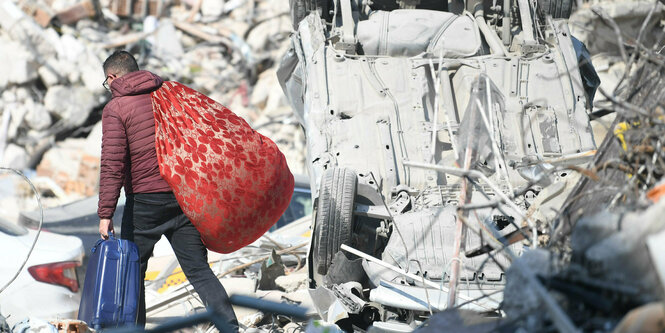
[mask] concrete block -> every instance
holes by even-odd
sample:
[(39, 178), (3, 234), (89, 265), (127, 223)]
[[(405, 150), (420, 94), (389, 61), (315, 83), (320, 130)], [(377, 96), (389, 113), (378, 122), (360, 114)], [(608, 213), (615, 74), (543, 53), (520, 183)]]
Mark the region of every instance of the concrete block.
[(285, 292), (290, 293), (300, 289), (307, 288), (308, 282), (308, 273), (294, 273), (288, 275), (280, 276), (276, 278), (275, 282), (278, 288), (285, 291)]
[(177, 32), (173, 24), (170, 20), (164, 19), (159, 22), (159, 26), (155, 38), (154, 47), (153, 51), (156, 56), (162, 59), (179, 58), (184, 54), (184, 50), (180, 41), (177, 37)]
[(103, 72), (103, 61), (90, 49), (86, 49), (84, 55), (78, 60), (78, 70), (81, 74), (80, 78), (86, 88), (95, 95), (103, 94), (105, 90), (102, 85), (105, 78)]
[(30, 99), (26, 101), (25, 105), (27, 110), (24, 120), (27, 126), (35, 130), (39, 131), (47, 129), (52, 123), (51, 117), (44, 105), (35, 102)]
[(59, 54), (59, 57), (66, 62), (77, 63), (79, 59), (85, 55), (86, 51), (86, 46), (74, 36), (70, 34), (65, 34), (60, 37), (60, 41), (62, 45), (62, 54)]
[[(14, 41), (21, 44), (30, 50), (36, 56), (48, 57), (54, 54), (54, 49), (52, 44), (45, 38), (44, 29), (37, 24), (34, 20), (27, 15), (15, 4), (11, 1), (0, 1), (0, 26), (8, 35)], [(4, 47), (7, 45), (3, 43), (3, 49), (8, 49), (13, 51), (13, 49)]]
[[(525, 287), (529, 285), (526, 279), (513, 264), (506, 272), (506, 285), (504, 290), (503, 309), (509, 317), (514, 318), (531, 313), (536, 309), (542, 306), (542, 301), (531, 288)], [(524, 267), (528, 267), (533, 273), (544, 277), (548, 277), (553, 274), (552, 259), (552, 255), (549, 251), (542, 249), (533, 249), (525, 252), (517, 260), (521, 262)]]
[(9, 89), (4, 91), (3, 91), (1, 97), (2, 95), (2, 100), (6, 103), (16, 103), (18, 100), (14, 89)]
[(86, 143), (86, 139), (67, 139), (46, 152), (36, 170), (38, 176), (43, 176), (51, 178), (68, 194), (78, 194), (84, 196), (90, 196), (96, 194), (98, 190), (100, 161), (99, 157), (89, 155), (85, 153)]
[(32, 94), (30, 90), (28, 88), (24, 87), (16, 87), (15, 90), (16, 97), (18, 102), (23, 103), (24, 103), (29, 100), (32, 100)]
[(11, 119), (8, 130), (8, 138), (16, 138), (18, 131), (19, 127), (23, 124), (24, 118), (28, 110), (22, 103), (12, 103), (7, 105), (7, 109), (11, 115)]
[(213, 17), (217, 17), (221, 16), (224, 11), (225, 1), (211, 0), (202, 0), (201, 7), (200, 11), (203, 16)]
[(92, 156), (101, 157), (102, 128), (102, 123), (100, 120), (93, 128), (86, 139), (85, 153)]
[(92, 93), (87, 88), (79, 86), (70, 87), (66, 86), (58, 85), (49, 88), (44, 98), (44, 103), (48, 111), (58, 118), (63, 119), (67, 127), (71, 128), (82, 125), (85, 122), (93, 108), (97, 103)]
[(276, 85), (279, 89), (279, 84), (277, 80), (276, 71), (271, 68), (261, 73), (252, 91), (250, 102), (252, 105), (261, 109), (264, 109), (271, 92), (271, 87)]
[(55, 11), (57, 12), (65, 10), (75, 5), (80, 1), (78, 0), (52, 0), (51, 3), (51, 8)]
[(28, 152), (23, 148), (15, 144), (11, 143), (6, 146), (3, 156), (2, 161), (0, 161), (1, 165), (4, 167), (12, 168), (20, 170), (27, 168), (29, 160)]
[(46, 87), (50, 87), (59, 84), (63, 81), (61, 75), (54, 69), (59, 68), (56, 61), (51, 61), (39, 67), (38, 70), (39, 77)]
[(0, 44), (2, 44), (2, 48), (0, 48), (0, 73), (3, 73), (0, 77), (0, 85), (5, 86), (13, 84), (19, 85), (27, 83), (37, 78), (37, 73), (38, 65), (36, 62), (35, 55), (26, 50), (21, 44), (10, 40), (0, 38)]

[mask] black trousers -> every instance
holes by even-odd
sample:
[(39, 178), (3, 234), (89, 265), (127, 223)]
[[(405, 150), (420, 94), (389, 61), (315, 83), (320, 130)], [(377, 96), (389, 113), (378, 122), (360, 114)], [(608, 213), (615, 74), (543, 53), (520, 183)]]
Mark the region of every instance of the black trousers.
[[(214, 274), (208, 264), (207, 250), (202, 242), (200, 234), (182, 211), (173, 193), (139, 193), (127, 196), (121, 231), (121, 238), (131, 240), (136, 243), (139, 250), (141, 265), (141, 280), (144, 282), (148, 261), (152, 254), (154, 246), (163, 234), (169, 240), (183, 272), (198, 294), (206, 307), (213, 310), (227, 318), (227, 322), (237, 331), (238, 325), (237, 319), (226, 292), (219, 280)], [(145, 286), (142, 282), (138, 313), (138, 324), (144, 327), (146, 320)]]

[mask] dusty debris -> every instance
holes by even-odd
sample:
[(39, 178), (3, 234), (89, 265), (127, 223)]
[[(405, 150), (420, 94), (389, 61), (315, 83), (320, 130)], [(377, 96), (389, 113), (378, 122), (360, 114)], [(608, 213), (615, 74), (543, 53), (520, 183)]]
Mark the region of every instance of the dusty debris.
[[(102, 61), (116, 49), (126, 49), (137, 55), (142, 68), (156, 72), (166, 78), (184, 83), (229, 107), (274, 141), (284, 151), (292, 172), (305, 173), (304, 136), (275, 81), (275, 67), (282, 52), (288, 45), (288, 17), (282, 15), (288, 8), (288, 2), (256, 1), (178, 1), (156, 0), (134, 1), (117, 0), (47, 1), (32, 0), (26, 1), (7, 0), (0, 5), (0, 67), (3, 74), (0, 78), (0, 114), (8, 123), (0, 148), (0, 165), (31, 169), (42, 163), (57, 166), (48, 149), (61, 149), (61, 142), (68, 138), (85, 138), (100, 120), (102, 108), (111, 96), (102, 87)], [(62, 187), (75, 192), (81, 197), (89, 195), (96, 189), (97, 181), (90, 177), (75, 180), (84, 183), (73, 186), (66, 184), (76, 176), (77, 165), (65, 171), (71, 179), (57, 181)], [(41, 174), (57, 174), (61, 172), (41, 167)], [(94, 170), (97, 166), (87, 159), (85, 165)], [(79, 161), (83, 158), (78, 156), (72, 160)]]
[(413, 331), (419, 333), (437, 332), (448, 333), (458, 332), (471, 333), (486, 333), (500, 331), (501, 327), (501, 320), (498, 318), (493, 318), (481, 315), (477, 312), (459, 309), (453, 309), (444, 311), (436, 314), (425, 324)]
[(59, 320), (49, 322), (56, 328), (58, 333), (85, 333), (92, 332), (85, 322), (78, 320)]
[[(304, 265), (304, 256), (307, 250), (301, 242), (305, 238), (296, 235), (307, 231), (312, 217), (308, 216), (267, 234), (249, 246), (230, 254), (209, 253), (209, 263), (229, 294), (254, 295), (262, 299), (300, 305), (310, 309), (311, 314), (315, 313), (311, 300), (307, 291), (307, 269)], [(172, 252), (155, 249), (157, 258), (152, 258), (148, 266), (148, 276), (153, 271), (162, 270), (156, 277), (151, 277), (146, 287), (148, 318), (152, 318), (156, 321), (164, 317), (188, 315), (193, 310), (202, 306), (196, 295), (191, 293), (191, 285), (180, 270)], [(283, 327), (295, 320), (286, 317), (266, 315), (256, 310), (236, 307), (235, 311), (241, 323), (250, 328), (256, 328), (258, 332), (269, 331), (272, 326)], [(305, 323), (295, 322), (299, 325), (304, 327)]]
[[(665, 98), (662, 82), (664, 78), (662, 64), (665, 58), (657, 51), (659, 47), (639, 47), (625, 52), (635, 61), (627, 61), (615, 94), (601, 91), (611, 103), (611, 110), (617, 114), (589, 169), (594, 173), (594, 177), (583, 177), (568, 196), (551, 227), (551, 238), (539, 252), (528, 252), (516, 262), (529, 263), (530, 254), (537, 254), (543, 258), (529, 265), (572, 323), (582, 331), (596, 331), (613, 332), (662, 330), (662, 304), (665, 290), (662, 277), (662, 251), (656, 250), (661, 242), (655, 242), (665, 229), (662, 219), (664, 206), (663, 201), (649, 199), (649, 193), (657, 192), (665, 176), (665, 155), (661, 141), (665, 133), (660, 106)], [(529, 331), (545, 330), (558, 320), (550, 314), (533, 312), (537, 305), (531, 302), (532, 289), (525, 288), (503, 293), (508, 320), (515, 319), (515, 325)], [(508, 285), (521, 283), (508, 272)], [(651, 3), (651, 8), (660, 7)]]
[(302, 289), (306, 289), (308, 285), (309, 280), (307, 275), (304, 271), (299, 273), (292, 273), (287, 275), (280, 276), (275, 279), (275, 283), (278, 288), (284, 292), (289, 293)]
[[(142, 66), (170, 79), (181, 81), (226, 105), (280, 145), (294, 173), (304, 173), (309, 162), (318, 171), (356, 153), (363, 201), (349, 205), (364, 221), (393, 220), (394, 225), (362, 224), (362, 230), (377, 233), (353, 240), (367, 247), (366, 252), (387, 249), (379, 260), (409, 272), (392, 272), (361, 258), (347, 259), (340, 250), (320, 256), (329, 272), (320, 281), (318, 312), (328, 323), (351, 318), (338, 324), (346, 329), (360, 323), (371, 330), (409, 331), (425, 321), (423, 330), (439, 331), (442, 325), (455, 332), (482, 331), (497, 323), (457, 310), (431, 315), (447, 307), (449, 295), (439, 286), (448, 284), (455, 269), (464, 283), (492, 289), (507, 279), (503, 307), (516, 330), (549, 329), (559, 318), (543, 308), (546, 300), (533, 291), (532, 281), (513, 268), (505, 272), (504, 244), (479, 238), (469, 222), (466, 237), (473, 240), (486, 257), (449, 256), (440, 243), (433, 244), (442, 256), (423, 257), (422, 234), (455, 235), (451, 225), (436, 224), (434, 213), (463, 223), (467, 217), (457, 211), (485, 206), (507, 210), (489, 217), (487, 225), (503, 230), (502, 236), (521, 234), (521, 241), (555, 230), (538, 240), (543, 249), (529, 250), (519, 261), (576, 326), (586, 330), (633, 329), (643, 324), (639, 316), (662, 318), (655, 305), (637, 308), (620, 321), (636, 305), (663, 300), (663, 282), (654, 269), (653, 244), (644, 252), (647, 236), (658, 232), (663, 202), (656, 199), (662, 188), (662, 125), (657, 121), (664, 113), (643, 95), (661, 96), (663, 84), (639, 91), (628, 91), (627, 77), (642, 75), (641, 82), (658, 80), (661, 68), (645, 67), (643, 62), (664, 63), (658, 52), (646, 52), (644, 45), (653, 45), (662, 29), (663, 6), (653, 1), (614, 1), (583, 3), (570, 21), (571, 33), (586, 43), (602, 84), (594, 99), (592, 115), (596, 144), (607, 132), (613, 140), (598, 150), (621, 152), (588, 168), (567, 166), (589, 158), (595, 145), (559, 144), (569, 136), (562, 134), (579, 130), (589, 142), (589, 128), (580, 126), (552, 135), (550, 123), (561, 127), (570, 114), (553, 102), (546, 107), (526, 110), (534, 115), (535, 145), (551, 154), (540, 169), (526, 156), (506, 156), (524, 168), (506, 175), (488, 139), (479, 167), (499, 182), (514, 176), (520, 185), (506, 191), (526, 213), (525, 219), (508, 219), (516, 212), (494, 197), (498, 193), (478, 185), (476, 190), (489, 193), (487, 200), (460, 196), (459, 177), (439, 176), (435, 170), (418, 169), (410, 182), (434, 182), (432, 189), (413, 196), (413, 186), (389, 188), (398, 176), (375, 179), (367, 158), (380, 150), (367, 148), (375, 140), (388, 151), (377, 159), (392, 161), (407, 141), (410, 155), (452, 164), (455, 141), (450, 137), (461, 128), (484, 124), (439, 114), (439, 125), (404, 117), (409, 126), (406, 139), (387, 140), (397, 123), (388, 116), (368, 121), (379, 133), (355, 145), (341, 139), (334, 148), (307, 159), (305, 151), (304, 117), (289, 108), (303, 109), (303, 97), (292, 86), (308, 81), (307, 94), (318, 78), (294, 66), (285, 85), (289, 99), (277, 88), (277, 64), (292, 42), (288, 37), (292, 30), (286, 1), (207, 0), (69, 1), (50, 5), (29, 1), (6, 1), (0, 4), (0, 44), (0, 79), (2, 123), (0, 129), (0, 164), (23, 169), (36, 169), (36, 175), (54, 180), (37, 186), (56, 197), (70, 200), (97, 193), (101, 108), (110, 97), (102, 88), (101, 62), (115, 49), (127, 49), (137, 54)], [(403, 80), (370, 81), (363, 90), (348, 84), (360, 73), (388, 73), (398, 64), (387, 58), (361, 65), (353, 46), (357, 41), (372, 47), (371, 52), (422, 54), (430, 42), (410, 51), (373, 40), (379, 23), (394, 14), (372, 14), (375, 21), (356, 26), (362, 33), (360, 40), (348, 39), (341, 30), (334, 38), (320, 38), (321, 48), (290, 57), (310, 60), (331, 43), (341, 56), (329, 61), (338, 71), (327, 82), (341, 99), (328, 111), (338, 123), (329, 136), (320, 141), (310, 132), (310, 145), (319, 150), (342, 133), (370, 131), (367, 120), (350, 126), (372, 108), (392, 111), (395, 105), (413, 100), (411, 90), (399, 90), (410, 83)], [(262, 297), (316, 308), (306, 290), (311, 282), (307, 272), (320, 267), (304, 267), (310, 220), (302, 231), (276, 232), (233, 254), (210, 256), (213, 268), (230, 292), (256, 293)], [(168, 271), (149, 282), (148, 311), (152, 317), (188, 314), (202, 306), (171, 264)], [(437, 67), (427, 62), (414, 64), (410, 80), (422, 82), (418, 90), (443, 76), (454, 78), (430, 89), (447, 91), (446, 82), (469, 91), (495, 93), (493, 85), (471, 82), (477, 68), (456, 60)], [(522, 35), (509, 51), (491, 41), (499, 36), (489, 34), (482, 20), (464, 16), (451, 27), (462, 32), (478, 32), (467, 36), (474, 42), (454, 50), (456, 58), (480, 50), (480, 32), (491, 44), (488, 55), (519, 51), (529, 56), (542, 51), (530, 36)], [(304, 324), (246, 309), (240, 316), (244, 325), (267, 331), (276, 327), (285, 331), (302, 329)], [(467, 94), (451, 101), (429, 100), (424, 91), (418, 103), (404, 107), (422, 111), (439, 102), (446, 108), (466, 109)], [(525, 79), (559, 58), (517, 58), (515, 66), (533, 66)], [(303, 20), (301, 36), (314, 36), (334, 23), (321, 24), (321, 18), (308, 17)], [(644, 37), (616, 39), (612, 25), (600, 13), (608, 14), (625, 34)], [(557, 28), (542, 38), (563, 38), (561, 22), (545, 22)], [(486, 290), (465, 291), (464, 303), (483, 296)], [(517, 92), (504, 100), (516, 105), (530, 98)], [(456, 208), (437, 210), (431, 214), (410, 213), (453, 203)], [(496, 31), (503, 12), (486, 17)], [(600, 184), (594, 193), (588, 201), (587, 184)], [(504, 60), (488, 64), (489, 71), (496, 67), (509, 66)], [(2, 201), (1, 207), (21, 207), (18, 202)], [(371, 94), (379, 95), (376, 103), (361, 99)], [(508, 123), (507, 144), (515, 138)], [(557, 154), (566, 149), (574, 154), (559, 158)], [(652, 112), (651, 117), (633, 117), (642, 112)], [(500, 299), (488, 301), (497, 309)], [(581, 182), (569, 172), (580, 172)], [(381, 195), (392, 200), (384, 206)], [(530, 218), (536, 222), (534, 231), (529, 224)], [(613, 126), (615, 113), (622, 116)], [(440, 30), (429, 26), (430, 35)], [(533, 29), (525, 24), (518, 31)], [(545, 88), (543, 98), (552, 93)], [(638, 134), (649, 133), (648, 140)]]
[[(516, 269), (510, 268), (506, 273), (507, 282), (504, 291), (504, 300), (502, 305), (508, 316), (517, 317), (530, 313), (533, 309), (542, 307), (542, 300), (534, 293), (529, 289), (523, 287), (528, 283), (519, 271), (518, 273)], [(552, 260), (551, 253), (542, 249), (536, 249), (527, 251), (518, 259), (538, 275), (549, 276), (552, 274)]]
[(634, 44), (632, 38), (636, 38), (645, 23), (645, 19), (654, 6), (656, 7), (642, 34), (640, 42), (644, 45), (654, 45), (657, 41), (661, 30), (659, 21), (665, 16), (665, 6), (656, 1), (644, 0), (617, 0), (613, 1), (588, 1), (571, 15), (570, 19), (571, 33), (583, 42), (592, 54), (607, 54), (621, 56), (621, 49), (617, 44), (617, 37), (612, 27), (604, 22), (598, 12), (602, 12), (615, 21), (622, 34), (627, 37), (625, 41), (627, 45)]

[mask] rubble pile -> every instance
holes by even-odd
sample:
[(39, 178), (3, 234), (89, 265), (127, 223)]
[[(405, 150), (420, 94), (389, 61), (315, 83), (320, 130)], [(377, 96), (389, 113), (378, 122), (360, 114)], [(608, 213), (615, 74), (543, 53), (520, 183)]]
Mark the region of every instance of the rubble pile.
[[(630, 50), (634, 49), (638, 44), (645, 45), (655, 45), (663, 37), (663, 20), (665, 16), (665, 6), (658, 1), (642, 0), (593, 0), (584, 2), (572, 14), (569, 20), (569, 24), (572, 35), (584, 43), (592, 56), (592, 63), (601, 81), (599, 92), (595, 94), (594, 103), (594, 112), (591, 116), (596, 141), (601, 142), (615, 118), (614, 114), (606, 114), (606, 110), (612, 108), (612, 101), (605, 96), (617, 93), (616, 88), (627, 76), (626, 68), (631, 60), (628, 56)], [(617, 34), (617, 29), (622, 34)]]
[[(250, 245), (230, 254), (209, 253), (209, 261), (213, 270), (229, 295), (248, 295), (271, 301), (299, 305), (310, 309), (310, 314), (315, 315), (314, 307), (307, 289), (309, 281), (305, 261), (307, 255), (308, 233), (312, 215), (308, 215), (281, 228), (266, 234)], [(195, 293), (191, 293), (191, 284), (180, 280), (185, 280), (182, 271), (176, 268), (177, 261), (169, 247), (158, 243), (155, 249), (154, 256), (148, 266), (148, 272), (161, 267), (160, 276), (146, 279), (146, 299), (148, 322), (159, 322), (162, 317), (185, 316), (189, 315), (204, 307)], [(266, 332), (276, 330), (289, 331), (287, 325), (300, 327), (307, 324), (286, 316), (272, 316), (257, 310), (237, 307), (235, 311), (239, 321), (246, 331)]]
[(665, 99), (663, 56), (649, 47), (636, 43), (636, 59), (626, 79), (618, 88), (618, 94), (612, 97), (616, 117), (609, 133), (599, 148), (594, 161), (564, 204), (552, 228), (553, 232), (546, 247), (526, 252), (518, 261), (532, 271), (565, 313), (567, 317), (556, 316), (553, 311), (547, 311), (542, 299), (526, 283), (521, 273), (514, 270), (515, 264), (506, 272), (507, 281), (503, 305), (509, 321), (516, 320), (518, 326), (530, 331), (546, 331), (555, 327), (560, 330), (566, 320), (583, 331), (604, 332), (662, 332), (665, 328), (665, 318), (662, 307), (665, 296), (665, 276), (662, 246), (665, 235), (665, 202), (662, 198), (665, 181), (665, 152), (662, 141), (665, 136), (664, 112), (662, 106)]
[(37, 169), (37, 175), (52, 178), (71, 199), (96, 194), (101, 142), (100, 122), (102, 108), (111, 96), (103, 87), (102, 61), (115, 50), (126, 49), (136, 56), (141, 68), (152, 71), (167, 79), (182, 82), (223, 104), (245, 119), (255, 128), (275, 141), (285, 154), (293, 173), (304, 173), (304, 137), (291, 112), (276, 81), (275, 67), (288, 45), (288, 36), (291, 30), (287, 1), (219, 1), (211, 0), (171, 1), (157, 0), (135, 1), (132, 8), (125, 6), (130, 2), (111, 0), (13, 0), (0, 3), (0, 91), (0, 165), (22, 170)]
[[(590, 117), (598, 147), (593, 161), (584, 168), (574, 168), (574, 186), (563, 203), (535, 200), (530, 208), (531, 217), (539, 224), (539, 246), (535, 249), (526, 249), (505, 272), (506, 282), (500, 309), (506, 316), (494, 318), (456, 308), (435, 314), (418, 332), (497, 332), (665, 332), (665, 262), (662, 255), (665, 242), (665, 202), (661, 199), (665, 191), (665, 151), (662, 140), (665, 136), (664, 110), (665, 94), (665, 78), (663, 48), (665, 6), (658, 1), (609, 0), (577, 2), (580, 6), (570, 19), (571, 33), (586, 44), (601, 82)], [(563, 190), (564, 185), (545, 187), (540, 194)]]

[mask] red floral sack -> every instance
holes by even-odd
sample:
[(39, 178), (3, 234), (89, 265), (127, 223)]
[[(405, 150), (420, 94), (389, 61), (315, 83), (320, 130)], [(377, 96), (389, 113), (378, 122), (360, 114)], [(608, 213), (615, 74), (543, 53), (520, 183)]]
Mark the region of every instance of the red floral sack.
[(162, 87), (151, 94), (155, 119), (156, 147), (160, 173), (171, 187), (182, 209), (201, 234), (203, 242), (210, 250), (223, 253), (232, 252), (255, 241), (277, 221), (286, 209), (293, 194), (294, 180), (283, 155), (271, 140), (255, 131), (241, 118), (225, 107), (202, 94), (179, 83), (170, 81), (163, 83)]

